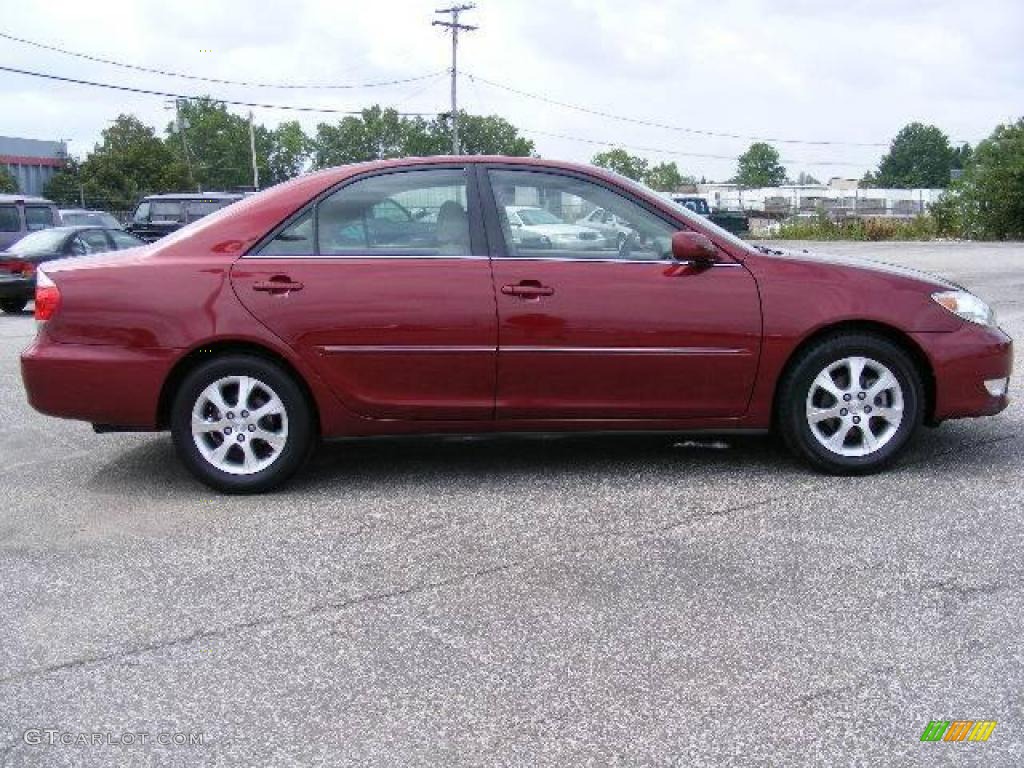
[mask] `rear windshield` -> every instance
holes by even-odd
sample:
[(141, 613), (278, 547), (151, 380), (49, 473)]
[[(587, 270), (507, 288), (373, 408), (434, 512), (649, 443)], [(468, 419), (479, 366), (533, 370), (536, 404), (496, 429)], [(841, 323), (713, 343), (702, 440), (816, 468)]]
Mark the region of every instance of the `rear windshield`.
[(46, 229), (29, 234), (8, 248), (9, 252), (22, 256), (27, 256), (36, 254), (53, 253), (59, 249), (67, 235), (67, 231), (54, 229)]
[(4, 205), (0, 207), (0, 231), (5, 232), (15, 232), (20, 231), (20, 219), (17, 208), (12, 205)]
[(120, 225), (116, 218), (111, 215), (101, 212), (77, 211), (75, 212), (63, 212), (61, 215), (62, 222), (66, 225), (80, 225), (97, 226), (107, 228), (118, 228)]

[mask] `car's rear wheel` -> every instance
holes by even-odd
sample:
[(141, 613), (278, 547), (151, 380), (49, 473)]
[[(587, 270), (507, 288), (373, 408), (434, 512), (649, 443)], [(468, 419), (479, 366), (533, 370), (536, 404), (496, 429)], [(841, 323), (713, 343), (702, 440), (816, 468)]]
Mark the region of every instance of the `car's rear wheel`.
[(28, 304), (28, 300), (24, 299), (4, 299), (0, 301), (0, 308), (4, 313), (13, 314), (22, 312)]
[(784, 439), (792, 451), (823, 471), (836, 474), (863, 474), (878, 470), (893, 460), (909, 440), (923, 419), (924, 399), (921, 377), (911, 357), (897, 345), (882, 337), (864, 334), (843, 334), (824, 339), (800, 355), (780, 385), (778, 425)]
[(312, 444), (314, 431), (311, 411), (303, 392), (289, 374), (271, 361), (248, 355), (229, 355), (205, 362), (187, 375), (181, 384), (172, 405), (171, 428), (174, 443), (184, 463), (201, 481), (218, 490), (229, 493), (250, 493), (266, 491), (283, 483), (302, 465)]

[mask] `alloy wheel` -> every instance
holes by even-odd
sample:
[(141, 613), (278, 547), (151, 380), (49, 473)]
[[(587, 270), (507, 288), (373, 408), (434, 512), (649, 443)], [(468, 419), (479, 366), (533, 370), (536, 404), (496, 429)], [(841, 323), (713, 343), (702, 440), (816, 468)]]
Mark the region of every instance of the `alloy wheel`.
[(193, 406), (191, 420), (191, 431), (194, 442), (203, 458), (218, 470), (235, 475), (250, 475), (264, 470), (279, 458), (288, 441), (288, 414), (282, 400), (270, 386), (254, 377), (239, 375), (219, 378), (201, 391)]
[(904, 400), (903, 391), (897, 378), (887, 366), (871, 358), (851, 355), (831, 363), (818, 374), (811, 384), (806, 401), (806, 419), (812, 435), (820, 444), (833, 453), (845, 457), (858, 457), (870, 455), (881, 449), (896, 435), (904, 416)]

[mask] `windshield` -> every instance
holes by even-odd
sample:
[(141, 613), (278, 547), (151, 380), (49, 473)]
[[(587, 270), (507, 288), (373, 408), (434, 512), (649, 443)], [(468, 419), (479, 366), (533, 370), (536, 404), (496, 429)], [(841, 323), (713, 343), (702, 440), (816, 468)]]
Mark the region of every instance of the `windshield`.
[(693, 223), (698, 231), (702, 229), (709, 230), (717, 237), (745, 251), (754, 251), (753, 246), (732, 233), (665, 196), (657, 192), (646, 185), (611, 171), (606, 171), (617, 178), (623, 185), (646, 196), (653, 197), (663, 201), (678, 214), (680, 218)]
[(521, 209), (517, 212), (524, 224), (529, 225), (563, 224), (563, 221), (548, 211), (540, 208), (531, 208), (529, 209)]
[(67, 234), (65, 231), (49, 229), (35, 232), (27, 235), (8, 248), (8, 251), (20, 256), (25, 256), (43, 253), (52, 253), (59, 250)]

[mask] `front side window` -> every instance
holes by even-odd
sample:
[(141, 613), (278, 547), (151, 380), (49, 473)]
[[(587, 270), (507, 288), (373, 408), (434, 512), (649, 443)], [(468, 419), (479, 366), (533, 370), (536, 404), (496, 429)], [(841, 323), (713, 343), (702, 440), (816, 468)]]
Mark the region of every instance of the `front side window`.
[[(489, 177), (494, 192), (509, 256), (533, 258), (615, 259), (652, 261), (671, 259), (671, 238), (676, 228), (630, 199), (599, 184), (571, 176), (527, 170), (491, 170)], [(616, 227), (602, 226), (603, 221), (615, 222)], [(604, 212), (593, 217), (596, 208)]]
[(25, 218), (27, 231), (37, 231), (55, 226), (55, 221), (53, 209), (48, 206), (25, 206)]
[(463, 170), (424, 170), (384, 174), (363, 179), (343, 187), (316, 205), (316, 225), (318, 254), (327, 255), (462, 256), (471, 254), (466, 177)]
[(20, 217), (17, 208), (12, 205), (2, 205), (0, 208), (0, 231), (5, 232), (15, 232), (20, 231)]
[(133, 216), (133, 221), (136, 223), (148, 223), (150, 215), (151, 205), (149, 201), (143, 201), (137, 208)]

